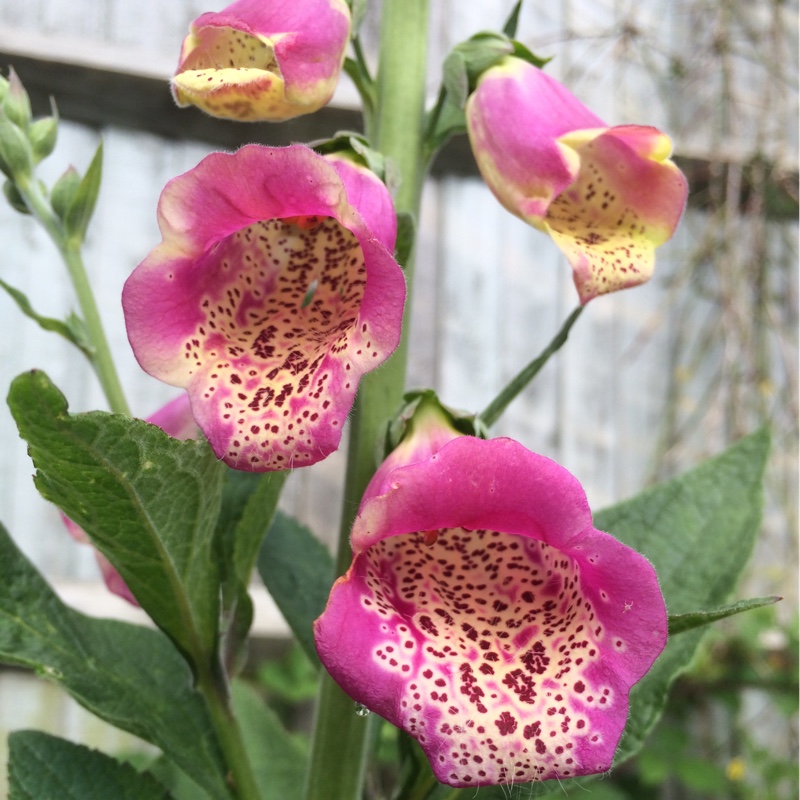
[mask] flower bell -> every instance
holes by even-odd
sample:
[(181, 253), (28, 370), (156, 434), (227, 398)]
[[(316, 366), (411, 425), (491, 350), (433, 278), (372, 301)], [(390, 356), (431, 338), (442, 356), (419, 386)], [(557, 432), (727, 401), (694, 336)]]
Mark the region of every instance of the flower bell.
[(188, 390), (194, 415), (218, 457), (235, 469), (266, 471), (311, 465), (335, 451), (361, 375), (384, 362), (399, 343), (405, 292), (404, 276), (392, 255), (397, 224), (387, 188), (373, 175), (339, 160), (330, 160), (301, 145), (279, 148), (249, 145), (232, 154), (212, 153), (193, 169), (166, 184), (157, 212), (163, 240), (131, 274), (122, 293), (128, 336), (140, 366), (156, 378)]
[(565, 87), (538, 68), (518, 58), (507, 57), (483, 73), (466, 105), (467, 128), (475, 160), (486, 183), (507, 210), (551, 236), (572, 265), (575, 283), (582, 305), (599, 295), (645, 283), (653, 273), (655, 248), (667, 241), (674, 232), (687, 200), (687, 182), (670, 158), (671, 143), (668, 137), (653, 127), (630, 125), (609, 127), (584, 106)]
[(584, 492), (574, 477), (559, 465), (506, 437), (487, 441), (456, 433), (437, 409), (418, 410), (411, 435), (388, 457), (367, 488), (352, 530), (353, 562), (348, 572), (334, 584), (326, 609), (315, 623), (316, 644), (322, 663), (349, 696), (414, 736), (424, 750), (439, 781), (458, 787), (528, 782), (598, 773), (609, 769), (627, 718), (629, 690), (649, 669), (667, 641), (667, 615), (654, 570), (643, 556), (594, 527)]
[(237, 0), (219, 13), (204, 13), (191, 24), (190, 32), (183, 42), (179, 64), (172, 82), (173, 95), (180, 106), (195, 105), (214, 116), (244, 121), (280, 121), (316, 111), (329, 101), (336, 86), (350, 35), (350, 10), (345, 0)]

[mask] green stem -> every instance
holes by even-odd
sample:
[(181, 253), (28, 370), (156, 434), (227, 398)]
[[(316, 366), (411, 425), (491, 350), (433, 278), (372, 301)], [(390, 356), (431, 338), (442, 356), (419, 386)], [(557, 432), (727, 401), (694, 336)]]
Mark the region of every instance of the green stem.
[(197, 687), (206, 700), (211, 716), (213, 725), (234, 785), (234, 796), (239, 800), (261, 800), (261, 796), (246, 749), (243, 735), (230, 703), (230, 693), (224, 678), (216, 680), (209, 670), (205, 670), (202, 674), (198, 675)]
[[(428, 0), (384, 0), (382, 9), (380, 55), (377, 79), (377, 105), (369, 132), (372, 146), (393, 160), (402, 179), (395, 200), (396, 210), (418, 216), (424, 171), (422, 156), (428, 25)], [(378, 449), (389, 417), (399, 405), (404, 391), (407, 359), (408, 325), (404, 325), (401, 343), (392, 358), (378, 370), (361, 380), (351, 424), (346, 481), (337, 560), (338, 575), (345, 572), (350, 562), (349, 532), (363, 493), (376, 468), (380, 454)], [(367, 721), (355, 713), (354, 702), (324, 673), (321, 680), (314, 736), (305, 795), (306, 800), (357, 800), (361, 797), (369, 729)], [(409, 256), (405, 269), (409, 297), (413, 278), (413, 256)]]
[(498, 395), (478, 416), (478, 421), (488, 428), (496, 422), (508, 406), (526, 387), (545, 365), (551, 356), (559, 350), (567, 340), (570, 330), (582, 312), (584, 307), (579, 305), (570, 315), (554, 338), (541, 354), (527, 365), (518, 375), (514, 377)]
[(46, 231), (56, 246), (67, 268), (77, 296), (83, 319), (93, 350), (92, 365), (98, 377), (110, 408), (114, 412), (130, 416), (130, 411), (121, 386), (81, 254), (82, 243), (67, 239), (64, 230), (35, 178), (19, 177), (16, 184), (28, 207)]

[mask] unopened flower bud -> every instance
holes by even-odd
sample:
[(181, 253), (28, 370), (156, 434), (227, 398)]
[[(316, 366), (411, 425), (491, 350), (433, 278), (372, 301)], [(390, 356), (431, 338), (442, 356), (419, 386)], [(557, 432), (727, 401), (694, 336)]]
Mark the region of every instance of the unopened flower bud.
[(27, 214), (31, 213), (15, 184), (10, 180), (6, 180), (3, 185), (3, 192), (8, 202), (14, 209), (20, 213)]
[(8, 88), (2, 100), (2, 108), (8, 118), (23, 130), (27, 129), (31, 120), (31, 107), (28, 95), (15, 71), (11, 68), (9, 72)]
[(0, 115), (0, 170), (8, 177), (14, 179), (20, 176), (30, 174), (33, 164), (33, 159), (30, 142), (20, 128), (4, 115)]
[(63, 221), (70, 206), (75, 196), (81, 181), (80, 175), (74, 167), (70, 165), (67, 169), (55, 183), (50, 193), (50, 200), (52, 208), (59, 218)]
[(56, 144), (58, 128), (58, 121), (57, 117), (51, 116), (36, 120), (30, 127), (28, 131), (28, 137), (31, 144), (34, 162), (36, 164), (51, 154)]

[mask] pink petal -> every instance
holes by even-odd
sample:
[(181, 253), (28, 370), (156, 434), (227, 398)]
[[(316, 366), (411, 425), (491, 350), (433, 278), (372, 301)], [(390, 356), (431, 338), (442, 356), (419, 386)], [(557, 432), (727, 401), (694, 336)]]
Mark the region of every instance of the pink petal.
[(474, 156), (484, 178), (492, 191), (507, 210), (535, 225), (542, 220), (551, 201), (575, 179), (579, 166), (571, 150), (558, 142), (558, 137), (572, 130), (608, 127), (560, 84), (544, 72), (517, 58), (507, 58), (483, 74), (466, 105), (467, 127)]
[(233, 154), (214, 153), (166, 186), (159, 204), (159, 222), (164, 239), (127, 280), (122, 296), (129, 338), (138, 361), (148, 373), (190, 392), (193, 414), (218, 455), (235, 468), (257, 471), (307, 466), (335, 451), (361, 375), (382, 363), (398, 344), (406, 286), (400, 268), (362, 219), (335, 167), (306, 147), (271, 148), (250, 145)]
[(576, 480), (562, 467), (508, 439), (487, 441), (462, 436), (449, 442), (428, 460), (397, 468), (387, 479), (392, 488), (365, 501), (353, 528), (353, 566), (335, 585), (325, 611), (315, 624), (317, 647), (324, 665), (349, 695), (418, 739), (440, 781), (456, 786), (525, 782), (607, 771), (627, 718), (629, 688), (648, 670), (666, 642), (666, 612), (653, 568), (642, 556), (593, 528), (585, 496)]
[(157, 426), (173, 438), (181, 440), (196, 439), (199, 434), (198, 424), (192, 415), (188, 394), (182, 392), (178, 397), (168, 403), (149, 416), (146, 421)]
[[(655, 260), (655, 249), (672, 236), (684, 209), (687, 193), (686, 180), (678, 168), (665, 157), (669, 154), (669, 138), (654, 129), (626, 126), (610, 129), (576, 149), (582, 165), (577, 179), (551, 203), (546, 216), (546, 226), (554, 240), (568, 258), (573, 268), (575, 284), (583, 304), (599, 295), (645, 283), (652, 276)], [(634, 148), (660, 155), (666, 151), (661, 161), (642, 156)]]
[(245, 120), (283, 120), (318, 110), (330, 100), (336, 85), (350, 34), (350, 7), (342, 0), (239, 0), (220, 12), (203, 14), (192, 23), (191, 31), (184, 41), (179, 65), (173, 83), (173, 93), (179, 105), (194, 104), (211, 115)]
[(466, 108), (469, 135), (476, 161), (487, 184), (506, 209), (550, 235), (570, 261), (582, 304), (598, 295), (641, 284), (652, 276), (656, 247), (671, 238), (683, 211), (687, 194), (686, 179), (669, 159), (672, 144), (666, 135), (651, 127), (627, 125), (610, 128), (581, 104), (562, 85), (532, 65), (515, 58), (507, 58), (483, 74)]
[(359, 210), (360, 215), (373, 234), (390, 252), (394, 251), (397, 232), (397, 220), (391, 196), (385, 184), (370, 170), (338, 154), (325, 155), (325, 160), (333, 165), (345, 185), (348, 201)]

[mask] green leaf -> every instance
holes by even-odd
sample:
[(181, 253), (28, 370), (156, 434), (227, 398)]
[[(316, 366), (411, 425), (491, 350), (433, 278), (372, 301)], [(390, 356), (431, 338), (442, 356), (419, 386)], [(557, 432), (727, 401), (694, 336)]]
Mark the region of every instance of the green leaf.
[(256, 691), (241, 681), (235, 681), (232, 692), (234, 711), (242, 730), (246, 750), (254, 767), (255, 777), (261, 791), (262, 800), (284, 800), (298, 795), (299, 787), (303, 786), (308, 755), (307, 748), (299, 739), (289, 734), (275, 713), (265, 704)]
[(275, 517), (280, 495), (289, 473), (287, 470), (259, 475), (254, 489), (243, 504), (241, 514), (233, 531), (233, 561), (238, 577), (248, 584), (256, 563), (260, 547)]
[(233, 673), (237, 672), (245, 654), (244, 648), (253, 618), (252, 602), (248, 594), (248, 588), (261, 543), (272, 521), (284, 483), (289, 473), (285, 471), (258, 474), (226, 469), (221, 508), (216, 533), (225, 554), (223, 561), (229, 571), (223, 581), (223, 657)]
[[(656, 568), (668, 610), (673, 615), (694, 614), (697, 608), (715, 608), (724, 602), (734, 587), (751, 553), (760, 525), (762, 505), (762, 479), (770, 444), (769, 431), (764, 428), (738, 442), (721, 455), (679, 477), (648, 490), (633, 499), (595, 514), (594, 524), (647, 556)], [(704, 632), (698, 629), (671, 638), (653, 668), (632, 690), (629, 720), (616, 757), (616, 764), (626, 760), (638, 751), (663, 710), (670, 685), (689, 664)]]
[(174, 800), (214, 800), (208, 793), (201, 790), (196, 783), (189, 778), (175, 763), (164, 756), (162, 754), (148, 764), (147, 769), (168, 791), (170, 796)]
[(443, 65), (443, 85), (451, 102), (462, 110), (469, 94), (469, 80), (466, 62), (464, 57), (459, 51), (454, 49), (446, 58)]
[(349, 137), (348, 142), (353, 151), (362, 159), (366, 166), (391, 188), (391, 182), (387, 176), (386, 172), (387, 168), (386, 159), (383, 154), (369, 147), (364, 137), (357, 135), (353, 135)]
[(312, 623), (324, 610), (334, 577), (334, 567), (332, 558), (327, 550), (306, 527), (279, 511), (262, 545), (258, 558), (258, 568), (265, 585), (306, 653), (316, 665), (318, 661), (313, 635)]
[(414, 245), (416, 230), (416, 226), (414, 216), (408, 212), (399, 212), (397, 215), (397, 234), (395, 248), (395, 258), (400, 265), (404, 266), (408, 264)]
[(43, 497), (54, 503), (88, 534), (94, 544), (112, 563), (144, 609), (194, 663), (208, 662), (216, 648), (221, 569), (213, 529), (219, 513), (223, 468), (205, 441), (180, 441), (167, 436), (160, 428), (142, 421), (102, 412), (68, 415), (66, 399), (42, 372), (35, 371), (18, 376), (10, 387), (9, 406), (36, 468), (35, 483)]
[(544, 58), (535, 55), (531, 50), (521, 43), (515, 40), (513, 43), (513, 56), (527, 62), (540, 69), (547, 65), (552, 59), (552, 57)]
[(478, 32), (468, 40), (457, 45), (453, 51), (459, 53), (464, 60), (469, 82), (469, 89), (473, 90), (480, 76), (506, 56), (514, 52), (515, 45), (507, 37), (492, 31)]
[(82, 319), (72, 314), (66, 322), (52, 318), (39, 315), (33, 308), (27, 296), (19, 290), (0, 280), (0, 287), (6, 291), (24, 314), (36, 322), (44, 330), (56, 333), (69, 341), (74, 345), (92, 362), (94, 357), (94, 349), (91, 344)]
[(101, 752), (37, 731), (20, 731), (9, 735), (9, 778), (10, 800), (107, 800), (112, 797), (116, 800), (169, 800), (170, 795), (152, 776), (138, 772), (129, 764), (121, 762)]
[(518, 0), (511, 12), (504, 25), (502, 31), (506, 36), (513, 39), (516, 35), (521, 8), (522, 4), (522, 0)]
[(722, 619), (754, 609), (778, 603), (783, 598), (776, 596), (769, 597), (753, 598), (722, 606), (710, 611), (703, 611), (669, 616), (669, 632), (670, 636), (705, 626)]
[(34, 669), (42, 676), (61, 685), (80, 704), (105, 721), (158, 746), (215, 800), (230, 800), (224, 781), (225, 766), (204, 700), (192, 687), (190, 670), (166, 637), (158, 631), (115, 621), (89, 618), (65, 606), (14, 544), (0, 524), (0, 662)]
[(64, 225), (68, 238), (82, 242), (94, 211), (100, 188), (102, 173), (103, 145), (101, 141), (92, 160), (75, 193), (64, 217)]
[(426, 141), (426, 150), (431, 158), (452, 136), (465, 133), (467, 129), (465, 113), (462, 106), (451, 98), (450, 93), (445, 93), (441, 106), (436, 110), (435, 124)]

